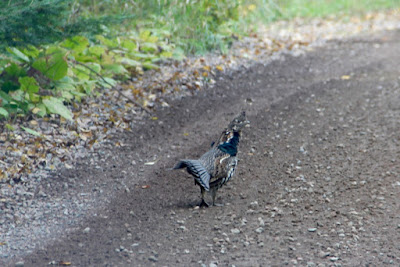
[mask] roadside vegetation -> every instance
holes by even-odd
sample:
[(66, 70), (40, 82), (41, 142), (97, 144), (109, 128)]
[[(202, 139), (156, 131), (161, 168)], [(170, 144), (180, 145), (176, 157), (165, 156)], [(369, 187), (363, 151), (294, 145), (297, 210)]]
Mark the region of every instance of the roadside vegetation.
[[(0, 120), (7, 121), (14, 120), (18, 117), (31, 116), (45, 117), (50, 114), (58, 114), (65, 120), (73, 120), (73, 111), (84, 97), (100, 94), (105, 90), (119, 90), (116, 85), (140, 76), (146, 70), (157, 69), (163, 64), (182, 59), (189, 55), (204, 54), (210, 51), (225, 53), (234, 41), (255, 31), (258, 25), (282, 19), (288, 20), (297, 17), (309, 17), (359, 13), (380, 9), (399, 8), (400, 0), (341, 0), (337, 1), (321, 0), (284, 0), (280, 1), (268, 0), (193, 0), (189, 1), (169, 0), (143, 0), (139, 1), (119, 0), (12, 0), (0, 2)], [(12, 130), (12, 125), (6, 123), (0, 127)], [(31, 129), (30, 133), (38, 134)]]

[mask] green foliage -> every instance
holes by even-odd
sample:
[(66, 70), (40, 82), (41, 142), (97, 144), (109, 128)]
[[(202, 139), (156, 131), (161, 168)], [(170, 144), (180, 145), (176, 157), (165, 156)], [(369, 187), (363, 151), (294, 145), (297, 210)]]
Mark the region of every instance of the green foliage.
[(133, 76), (139, 75), (146, 70), (159, 68), (158, 63), (168, 58), (180, 60), (188, 53), (204, 53), (211, 50), (226, 52), (235, 36), (247, 33), (257, 24), (283, 18), (324, 15), (345, 10), (363, 11), (367, 10), (400, 6), (399, 0), (340, 0), (336, 1), (324, 0), (284, 0), (280, 1), (268, 0), (141, 0), (135, 1), (117, 0), (15, 0), (13, 1), (0, 1), (0, 118), (9, 118), (19, 113), (43, 116), (50, 114), (57, 114), (69, 120), (73, 120), (73, 113), (66, 107), (73, 101), (81, 101), (82, 97), (92, 94), (96, 87), (107, 89)]
[(79, 101), (83, 97), (91, 94), (96, 87), (108, 88), (118, 82), (113, 79), (124, 80), (145, 70), (158, 68), (157, 61), (172, 57), (175, 53), (174, 46), (168, 43), (165, 35), (147, 30), (138, 33), (131, 32), (119, 37), (109, 38), (99, 35), (92, 40), (82, 36), (76, 36), (67, 39), (62, 42), (36, 48), (31, 46), (23, 49), (14, 48), (7, 48), (7, 53), (5, 59), (6, 65), (0, 76), (0, 117), (7, 117), (11, 114), (22, 113), (32, 113), (42, 117), (48, 114), (57, 114), (71, 121), (73, 116), (65, 105), (73, 101)]
[(8, 47), (26, 47), (30, 45), (36, 46), (40, 45), (53, 43), (80, 34), (86, 34), (92, 36), (103, 32), (103, 25), (119, 24), (128, 18), (132, 18), (132, 15), (122, 15), (118, 14), (110, 15), (102, 15), (87, 17), (80, 13), (78, 8), (80, 0), (10, 0), (8, 1), (0, 1), (0, 51), (4, 51)]

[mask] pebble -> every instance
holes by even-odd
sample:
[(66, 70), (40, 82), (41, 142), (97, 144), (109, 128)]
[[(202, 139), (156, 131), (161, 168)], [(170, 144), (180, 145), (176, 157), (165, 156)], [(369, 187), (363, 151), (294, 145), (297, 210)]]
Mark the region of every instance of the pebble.
[(264, 232), (264, 228), (260, 227), (255, 230), (257, 233), (261, 233)]
[(257, 201), (254, 201), (250, 203), (249, 208), (254, 209), (252, 210), (256, 210), (257, 209), (259, 205)]
[(150, 256), (148, 259), (153, 262), (158, 262), (158, 258), (154, 256)]
[(330, 259), (329, 257), (330, 261), (335, 262), (339, 260), (339, 258), (337, 257), (330, 257)]
[(316, 232), (317, 230), (317, 228), (308, 228), (308, 232)]
[(24, 262), (22, 261), (17, 262), (15, 263), (15, 267), (23, 267), (24, 266)]
[(84, 229), (83, 232), (86, 234), (90, 232), (90, 227), (88, 227)]
[(240, 230), (236, 228), (232, 228), (234, 229), (231, 229), (231, 233), (235, 234), (239, 234), (240, 232)]

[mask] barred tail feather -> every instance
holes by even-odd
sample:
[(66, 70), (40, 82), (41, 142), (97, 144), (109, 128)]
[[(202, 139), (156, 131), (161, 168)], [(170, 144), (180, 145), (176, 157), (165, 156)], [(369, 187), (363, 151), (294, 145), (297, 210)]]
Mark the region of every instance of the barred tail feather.
[(176, 164), (173, 169), (180, 169), (186, 167), (188, 172), (195, 177), (195, 179), (206, 191), (210, 191), (209, 190), (210, 175), (201, 163), (200, 161), (196, 160), (182, 160)]

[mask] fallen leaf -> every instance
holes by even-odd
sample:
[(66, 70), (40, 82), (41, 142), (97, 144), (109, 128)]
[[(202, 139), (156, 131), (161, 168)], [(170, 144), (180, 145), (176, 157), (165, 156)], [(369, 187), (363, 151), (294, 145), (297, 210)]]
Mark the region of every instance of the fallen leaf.
[(155, 161), (151, 162), (147, 162), (143, 164), (145, 165), (153, 165), (157, 162)]
[(61, 261), (60, 260), (59, 265), (66, 266), (70, 266), (71, 264), (71, 262), (65, 261)]
[(216, 69), (219, 71), (223, 71), (224, 70), (223, 67), (224, 66), (218, 65), (217, 64)]
[(348, 75), (345, 75), (341, 76), (341, 79), (344, 80), (349, 80), (350, 78), (350, 76)]
[(209, 66), (205, 66), (204, 65), (203, 70), (205, 70), (209, 72), (211, 69), (211, 67)]
[(151, 188), (150, 187), (150, 185), (144, 185), (140, 188), (145, 189)]

